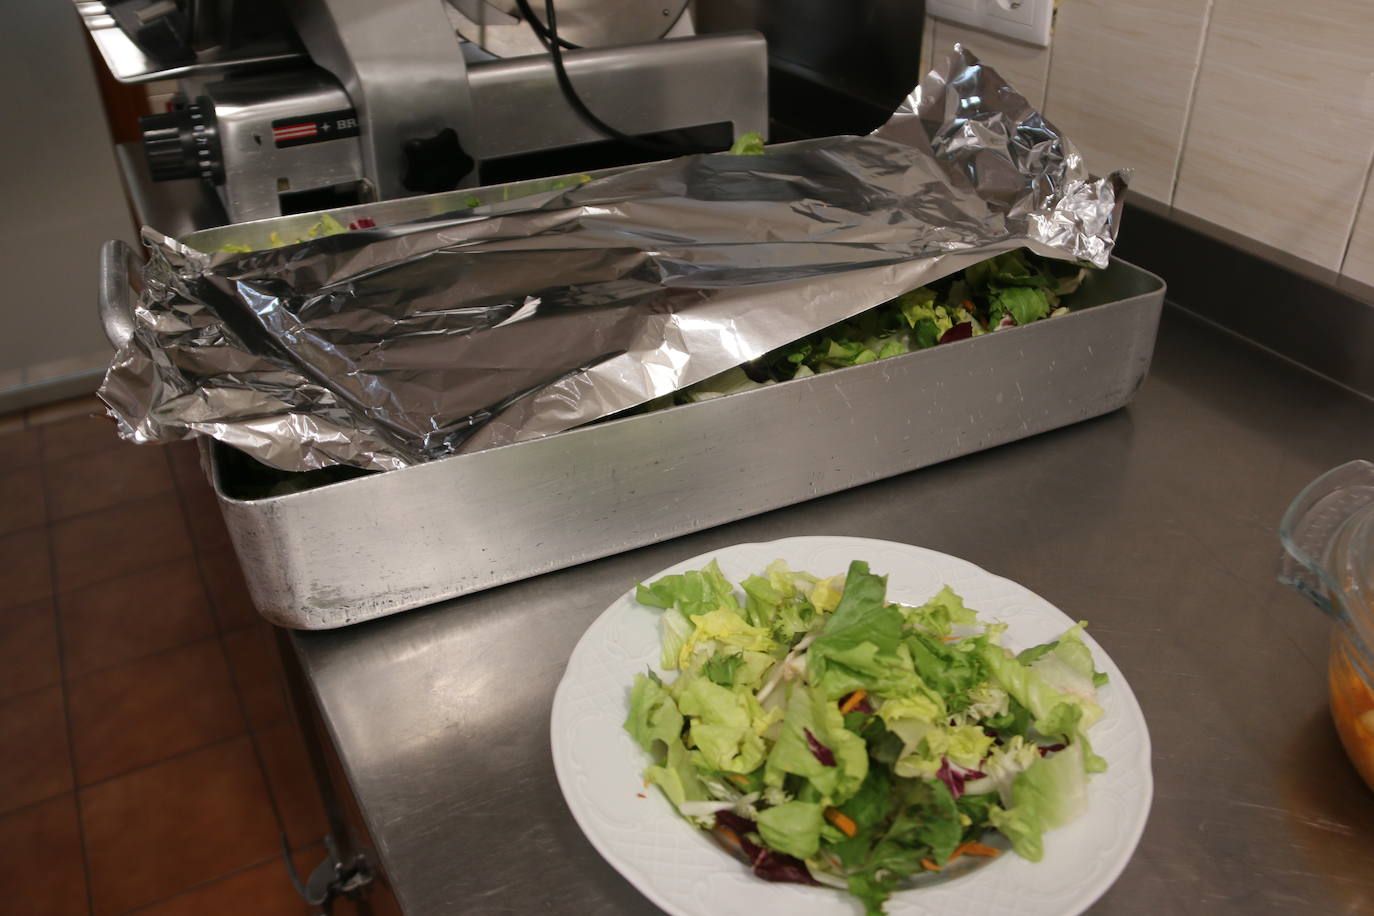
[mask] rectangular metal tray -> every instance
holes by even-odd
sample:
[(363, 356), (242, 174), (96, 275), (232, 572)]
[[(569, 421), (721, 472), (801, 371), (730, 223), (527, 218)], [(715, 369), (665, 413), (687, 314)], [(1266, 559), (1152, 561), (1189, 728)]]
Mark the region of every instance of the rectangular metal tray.
[(699, 403), (597, 424), (549, 437), (259, 500), (235, 498), (243, 483), (223, 446), (212, 446), (208, 468), (257, 609), (272, 623), (296, 629), (325, 629), (357, 623), (588, 561), (905, 472), (1100, 415), (1127, 405), (1148, 374), (1165, 288), (1161, 278), (1117, 259), (1106, 271), (1092, 272), (1069, 302), (1075, 311), (1053, 319), (879, 361)]

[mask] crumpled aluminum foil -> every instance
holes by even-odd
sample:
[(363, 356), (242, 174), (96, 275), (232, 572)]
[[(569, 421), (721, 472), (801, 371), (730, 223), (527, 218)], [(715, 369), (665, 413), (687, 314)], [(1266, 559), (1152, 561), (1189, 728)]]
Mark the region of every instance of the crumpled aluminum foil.
[(621, 170), (573, 187), (445, 217), (333, 235), (263, 252), (206, 254), (145, 229), (150, 254), (132, 334), (118, 352), (99, 392), (128, 440), (147, 441), (210, 435), (280, 469), (307, 470), (337, 464), (384, 470), (556, 433), (611, 415), (695, 383), (981, 260), (1017, 247), (1106, 267), (1119, 219), (1126, 174), (1092, 178), (1072, 144), (995, 73), (958, 45), (881, 128), (868, 137), (835, 137), (773, 146), (762, 156), (695, 155)]

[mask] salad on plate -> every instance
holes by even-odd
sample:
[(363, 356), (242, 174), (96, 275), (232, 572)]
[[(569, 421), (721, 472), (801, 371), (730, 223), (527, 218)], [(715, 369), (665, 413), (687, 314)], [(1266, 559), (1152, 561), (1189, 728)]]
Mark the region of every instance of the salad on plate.
[(1008, 850), (1033, 862), (1042, 859), (1045, 832), (1075, 819), (1086, 808), (1088, 779), (1107, 765), (1091, 748), (1088, 733), (1103, 715), (1095, 691), (1107, 678), (1095, 668), (1080, 622), (1054, 640), (1014, 654), (999, 642), (1006, 624), (985, 622), (947, 586), (916, 607), (887, 600), (887, 580), (856, 560), (845, 574), (823, 578), (775, 562), (735, 587), (715, 565), (659, 579), (636, 589), (637, 602), (661, 610), (661, 676), (652, 670), (634, 677), (625, 728), (646, 754), (645, 784), (657, 786), (681, 816), (736, 851), (760, 879), (846, 888), (873, 914), (899, 889), (964, 873)]

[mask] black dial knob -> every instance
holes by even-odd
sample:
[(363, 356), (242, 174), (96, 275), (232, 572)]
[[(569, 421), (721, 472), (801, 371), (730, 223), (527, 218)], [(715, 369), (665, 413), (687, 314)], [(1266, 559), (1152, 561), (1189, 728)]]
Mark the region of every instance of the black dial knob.
[(140, 117), (143, 147), (153, 180), (161, 181), (186, 178), (198, 178), (217, 183), (223, 180), (222, 157), (211, 102), (203, 99), (177, 111)]

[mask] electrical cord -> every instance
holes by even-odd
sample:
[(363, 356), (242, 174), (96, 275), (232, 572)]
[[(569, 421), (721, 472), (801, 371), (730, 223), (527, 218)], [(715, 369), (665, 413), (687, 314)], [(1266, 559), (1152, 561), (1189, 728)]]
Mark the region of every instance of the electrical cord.
[(664, 143), (647, 138), (629, 135), (613, 127), (595, 115), (578, 96), (566, 71), (562, 55), (563, 47), (576, 50), (577, 46), (559, 39), (553, 0), (545, 0), (545, 22), (541, 23), (535, 15), (527, 0), (516, 0), (517, 6), (551, 57), (559, 87), (567, 102), (582, 119), (603, 135), (632, 147), (658, 155), (676, 156), (719, 151), (714, 148), (697, 145)]
[(538, 37), (543, 45), (547, 48), (551, 40), (561, 48), (571, 50), (578, 50), (581, 46), (565, 40), (555, 34), (551, 33), (544, 23), (535, 16), (527, 0), (516, 0), (517, 6), (526, 20)]

